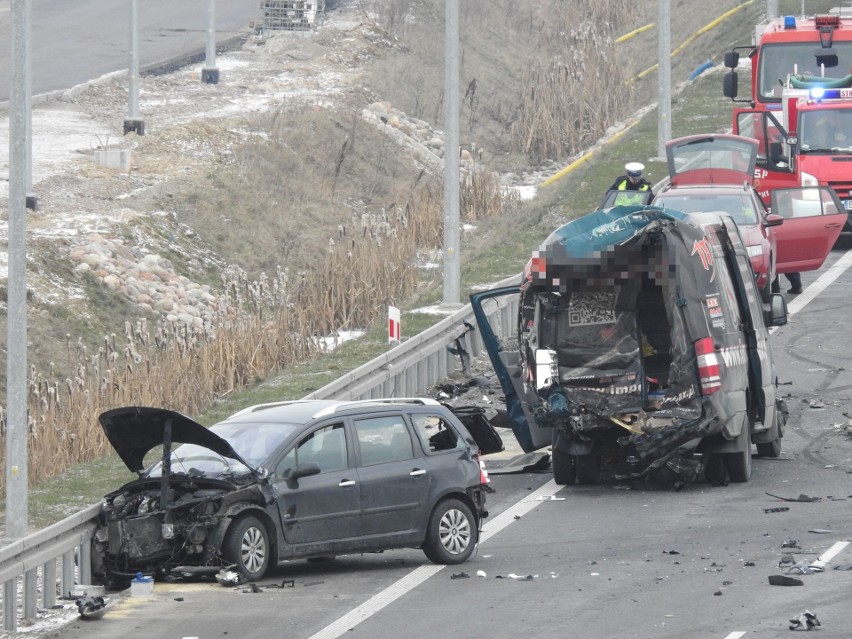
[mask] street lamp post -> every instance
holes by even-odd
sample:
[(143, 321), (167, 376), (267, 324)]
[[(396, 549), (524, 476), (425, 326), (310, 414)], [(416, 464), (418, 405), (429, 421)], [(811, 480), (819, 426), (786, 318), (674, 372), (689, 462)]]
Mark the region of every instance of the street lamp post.
[(124, 121), (123, 131), (126, 136), (131, 131), (144, 136), (144, 121), (139, 114), (139, 90), (138, 39), (137, 0), (130, 0), (130, 38), (129, 47), (130, 51), (129, 62), (129, 96), (128, 117)]
[(202, 67), (201, 78), (202, 82), (210, 84), (217, 84), (219, 80), (219, 70), (216, 66), (215, 36), (216, 32), (215, 25), (215, 0), (207, 0), (207, 8), (208, 24), (206, 46), (206, 56), (204, 69)]

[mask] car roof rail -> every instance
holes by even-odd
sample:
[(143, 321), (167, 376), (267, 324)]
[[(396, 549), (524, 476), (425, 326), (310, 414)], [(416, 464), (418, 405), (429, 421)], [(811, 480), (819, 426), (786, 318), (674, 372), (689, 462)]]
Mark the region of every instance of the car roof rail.
[(230, 417), (234, 417), (252, 413), (257, 411), (277, 407), (298, 404), (314, 403), (318, 400), (284, 400), (286, 401), (264, 403), (247, 407), (231, 415)]
[(359, 405), (370, 404), (412, 404), (434, 406), (438, 406), (442, 404), (434, 399), (425, 397), (413, 398), (378, 398), (362, 400), (342, 400), (341, 403), (324, 407), (318, 411), (312, 416), (315, 418), (327, 415)]

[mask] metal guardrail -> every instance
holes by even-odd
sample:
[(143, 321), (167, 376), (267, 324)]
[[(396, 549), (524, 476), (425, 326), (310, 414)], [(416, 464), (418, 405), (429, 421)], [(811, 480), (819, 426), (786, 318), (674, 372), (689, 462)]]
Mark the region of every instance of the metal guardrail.
[[(91, 584), (91, 539), (96, 527), (101, 504), (96, 503), (42, 530), (0, 548), (0, 580), (3, 584), (3, 626), (5, 631), (16, 632), (18, 620), (35, 619), (38, 603), (48, 610), (56, 604), (58, 592), (63, 597), (69, 596), (76, 584)], [(304, 398), (352, 400), (418, 396), (423, 394), (430, 386), (447, 378), (454, 371), (457, 356), (448, 351), (448, 347), (455, 347), (457, 339), (465, 339), (468, 354), (479, 356), (484, 347), (478, 330), (469, 331), (464, 322), (476, 325), (469, 303), (431, 327)], [(486, 313), (496, 334), (504, 338), (512, 335), (516, 326), (518, 298), (491, 300)], [(504, 286), (521, 281), (518, 274), (495, 285)]]

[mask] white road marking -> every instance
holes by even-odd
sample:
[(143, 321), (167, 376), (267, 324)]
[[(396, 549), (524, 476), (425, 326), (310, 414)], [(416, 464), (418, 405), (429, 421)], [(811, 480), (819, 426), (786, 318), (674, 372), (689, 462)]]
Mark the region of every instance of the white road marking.
[(739, 639), (745, 635), (747, 633), (744, 631), (734, 631), (727, 635), (724, 639)]
[[(814, 283), (809, 286), (800, 294), (792, 302), (788, 303), (788, 315), (791, 316), (802, 310), (805, 306), (829, 286), (852, 265), (852, 250), (845, 253), (826, 270)], [(773, 327), (769, 329), (770, 334), (774, 332), (779, 327)]]
[(848, 541), (838, 541), (827, 551), (818, 557), (818, 559), (810, 564), (813, 567), (822, 569), (829, 561), (847, 546), (851, 543)]
[[(429, 578), (447, 567), (443, 565), (424, 565), (414, 570), (348, 613), (310, 637), (310, 639), (335, 639), (344, 635), (352, 628), (403, 596)], [(534, 508), (542, 506), (542, 502), (537, 500), (539, 496), (552, 494), (560, 489), (552, 479), (537, 490), (531, 493), (492, 520), (488, 520), (484, 525), (480, 540), (480, 544), (498, 533), (518, 518)]]

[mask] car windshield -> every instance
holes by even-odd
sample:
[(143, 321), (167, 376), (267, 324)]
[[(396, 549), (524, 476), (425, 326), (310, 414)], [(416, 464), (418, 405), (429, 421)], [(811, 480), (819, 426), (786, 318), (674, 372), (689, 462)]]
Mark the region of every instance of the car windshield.
[[(258, 422), (254, 423), (244, 423), (223, 423), (213, 426), (210, 430), (227, 441), (240, 456), (253, 467), (259, 467), (300, 426), (295, 424)], [(251, 471), (237, 460), (224, 457), (203, 446), (192, 444), (182, 444), (174, 449), (171, 456), (172, 473), (183, 473), (199, 476), (241, 475)], [(161, 462), (157, 462), (145, 474), (149, 477), (161, 477)]]
[(852, 108), (845, 109), (825, 109), (800, 112), (799, 124), (799, 143), (801, 152), (838, 151), (852, 152)]
[(686, 213), (700, 213), (719, 212), (729, 215), (738, 225), (754, 225), (758, 223), (758, 214), (751, 198), (746, 193), (699, 195), (680, 195), (672, 193), (658, 196), (654, 203), (659, 206), (680, 211)]
[[(784, 83), (788, 75), (796, 72), (820, 77), (824, 71), (819, 66), (815, 53), (821, 50), (814, 42), (785, 42), (764, 45), (759, 53), (758, 88), (760, 101), (780, 101)], [(839, 63), (837, 67), (824, 69), (827, 77), (842, 77), (852, 65), (852, 41), (835, 41), (831, 45), (837, 55)]]

